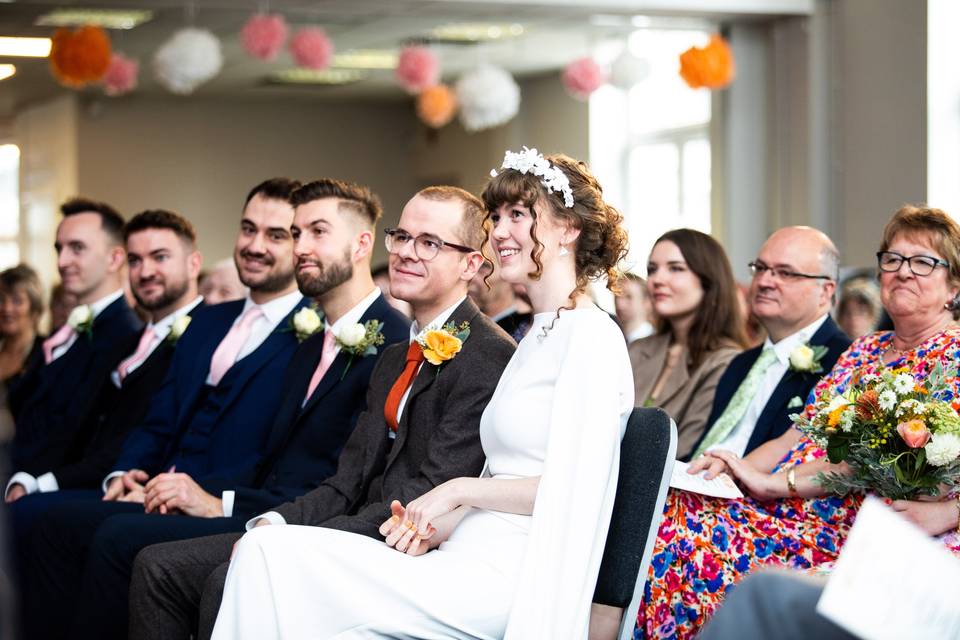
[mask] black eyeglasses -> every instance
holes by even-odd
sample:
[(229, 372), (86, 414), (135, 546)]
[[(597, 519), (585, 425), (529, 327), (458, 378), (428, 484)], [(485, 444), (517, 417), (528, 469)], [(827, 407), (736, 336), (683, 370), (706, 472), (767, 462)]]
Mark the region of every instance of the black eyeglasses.
[(431, 234), (424, 234), (414, 237), (403, 229), (389, 228), (385, 230), (385, 245), (389, 253), (394, 254), (398, 253), (406, 244), (412, 240), (415, 254), (423, 261), (429, 261), (435, 258), (443, 247), (447, 247), (465, 253), (470, 253), (476, 251), (475, 249), (445, 241)]
[(750, 269), (752, 274), (755, 277), (769, 272), (772, 277), (785, 282), (804, 280), (802, 279), (825, 280), (830, 281), (833, 279), (829, 276), (812, 274), (807, 274), (776, 267), (771, 267), (760, 261), (756, 260), (747, 264)]
[(899, 271), (903, 263), (907, 263), (910, 271), (917, 276), (928, 276), (939, 266), (949, 269), (949, 263), (941, 259), (925, 255), (905, 256), (896, 252), (888, 251), (881, 251), (876, 254), (878, 261), (878, 266), (881, 271), (888, 272), (895, 272)]

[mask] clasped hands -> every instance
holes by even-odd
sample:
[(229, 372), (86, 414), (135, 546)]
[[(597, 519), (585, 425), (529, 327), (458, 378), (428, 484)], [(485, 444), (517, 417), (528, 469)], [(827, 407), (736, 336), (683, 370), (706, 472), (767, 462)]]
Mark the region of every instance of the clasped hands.
[(397, 500), (392, 501), (390, 506), (392, 515), (380, 527), (379, 531), (388, 545), (403, 553), (413, 556), (421, 555), (436, 547), (448, 537), (451, 531), (443, 525), (443, 517), (460, 507), (456, 479), (442, 484), (404, 506)]
[(144, 504), (145, 513), (173, 514), (178, 513), (201, 517), (216, 517), (223, 516), (222, 500), (208, 493), (193, 480), (188, 474), (175, 472), (175, 466), (166, 473), (161, 473), (151, 479), (145, 471), (133, 469), (112, 480), (102, 500), (108, 501), (135, 502)]

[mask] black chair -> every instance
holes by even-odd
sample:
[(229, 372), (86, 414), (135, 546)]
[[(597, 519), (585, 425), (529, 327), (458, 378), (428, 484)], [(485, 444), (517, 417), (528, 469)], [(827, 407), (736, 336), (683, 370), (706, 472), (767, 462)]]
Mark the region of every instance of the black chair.
[(619, 480), (610, 525), (596, 587), (593, 602), (625, 609), (618, 636), (619, 640), (629, 640), (632, 635), (670, 482), (677, 444), (677, 429), (672, 419), (662, 409), (637, 407), (631, 413), (621, 445)]

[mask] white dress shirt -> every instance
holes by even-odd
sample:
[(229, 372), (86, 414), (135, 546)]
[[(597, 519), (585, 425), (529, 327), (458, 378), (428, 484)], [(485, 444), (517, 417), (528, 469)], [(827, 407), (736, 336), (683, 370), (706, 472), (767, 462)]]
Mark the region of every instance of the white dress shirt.
[[(463, 302), (467, 297), (463, 296), (455, 303), (443, 311), (435, 318), (426, 325), (424, 331), (441, 328), (447, 321), (452, 314)], [(271, 511), (254, 517), (247, 521), (245, 529), (249, 530), (253, 528), (258, 520), (265, 519), (274, 525), (281, 524), (287, 524), (282, 515), (274, 511)], [(421, 331), (416, 320), (414, 320), (411, 325), (408, 345), (416, 340)], [(411, 384), (402, 397), (398, 408), (397, 419), (398, 425), (403, 409), (413, 385)], [(392, 439), (396, 437), (394, 432), (391, 429), (389, 435)]]
[[(341, 330), (345, 327), (359, 323), (360, 319), (366, 312), (371, 305), (382, 295), (379, 288), (374, 287), (372, 291), (357, 304), (349, 310), (332, 325), (325, 323), (325, 331), (332, 331), (334, 335), (339, 336)], [(235, 499), (235, 490), (224, 490), (221, 495), (223, 515), (231, 518)], [(339, 353), (340, 347), (336, 345), (334, 359)]]
[(771, 396), (788, 370), (790, 353), (797, 347), (806, 344), (828, 318), (826, 313), (812, 323), (774, 344), (768, 336), (762, 349), (772, 348), (777, 359), (769, 366), (758, 386), (756, 393), (741, 419), (724, 440), (712, 446), (709, 450), (718, 449), (728, 450), (740, 456), (744, 454), (757, 422)]
[[(98, 315), (111, 304), (123, 296), (123, 290), (119, 289), (108, 295), (101, 298), (96, 301), (89, 304), (91, 309), (92, 317), (91, 322), (95, 320)], [(57, 359), (67, 352), (77, 340), (79, 333), (74, 333), (66, 342), (53, 349), (51, 353), (51, 362)]]

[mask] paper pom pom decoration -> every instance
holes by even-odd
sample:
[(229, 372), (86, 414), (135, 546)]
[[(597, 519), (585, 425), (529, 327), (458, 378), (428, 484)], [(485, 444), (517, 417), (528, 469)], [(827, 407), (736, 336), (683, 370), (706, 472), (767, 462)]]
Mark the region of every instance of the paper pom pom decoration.
[(159, 48), (154, 55), (153, 62), (154, 71), (158, 81), (171, 92), (184, 95), (192, 93), (195, 89), (218, 74), (223, 62), (220, 43), (216, 36), (206, 30), (189, 27), (182, 29), (176, 33)]
[(241, 44), (246, 52), (253, 57), (263, 60), (273, 60), (283, 47), (288, 35), (288, 29), (287, 24), (283, 16), (279, 14), (256, 14), (247, 21), (240, 33)]
[(96, 26), (85, 26), (76, 30), (58, 29), (52, 39), (52, 46), (49, 56), (51, 71), (60, 83), (70, 87), (77, 88), (99, 81), (107, 70), (111, 57), (111, 42), (105, 30)]
[(680, 55), (680, 75), (690, 87), (694, 89), (704, 87), (712, 89), (724, 88), (730, 84), (734, 78), (735, 72), (734, 58), (729, 45), (720, 35), (714, 35), (707, 46), (703, 48), (692, 47)]
[(441, 128), (450, 122), (456, 113), (457, 105), (457, 99), (455, 94), (448, 86), (440, 84), (423, 90), (417, 98), (416, 109), (418, 117), (427, 125), (433, 128)]
[(520, 89), (510, 74), (502, 68), (487, 64), (483, 64), (461, 77), (456, 85), (456, 94), (460, 107), (460, 119), (467, 131), (477, 131), (502, 125), (512, 119), (518, 113), (520, 102)]
[(118, 96), (129, 92), (136, 88), (138, 80), (139, 65), (138, 61), (129, 58), (119, 53), (113, 53), (106, 72), (101, 80), (106, 95)]
[(650, 70), (650, 65), (648, 61), (642, 58), (637, 57), (627, 50), (612, 63), (609, 80), (610, 84), (622, 90), (628, 90), (645, 80), (649, 76)]
[(562, 74), (562, 81), (566, 89), (573, 97), (583, 100), (606, 82), (606, 73), (593, 59), (586, 57), (570, 63), (564, 70)]
[(395, 76), (403, 88), (410, 93), (416, 94), (439, 83), (440, 67), (437, 57), (430, 49), (420, 46), (408, 46), (401, 50), (395, 72)]
[(289, 46), (293, 59), (298, 66), (316, 70), (326, 69), (331, 63), (335, 47), (322, 28), (316, 27), (306, 27), (299, 30), (292, 38)]

